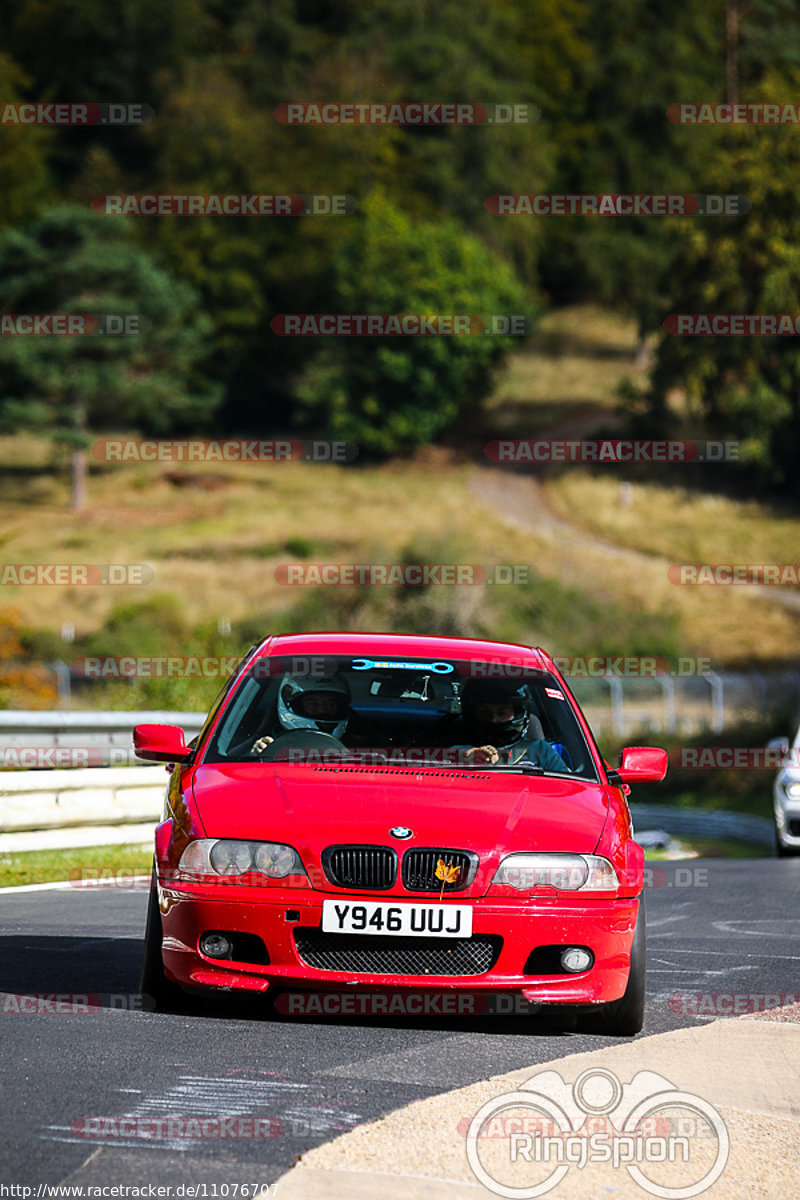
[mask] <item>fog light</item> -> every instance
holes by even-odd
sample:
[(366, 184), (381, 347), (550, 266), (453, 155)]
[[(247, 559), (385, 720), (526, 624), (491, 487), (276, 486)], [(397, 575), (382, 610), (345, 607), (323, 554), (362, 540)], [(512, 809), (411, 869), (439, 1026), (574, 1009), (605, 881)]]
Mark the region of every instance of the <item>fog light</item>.
[(568, 947), (562, 952), (560, 960), (564, 970), (571, 973), (577, 973), (587, 970), (592, 965), (593, 959), (592, 953), (588, 949), (577, 947)]
[(201, 938), (199, 943), (201, 952), (208, 957), (213, 958), (230, 958), (232, 951), (232, 944), (228, 937), (220, 933), (206, 933)]

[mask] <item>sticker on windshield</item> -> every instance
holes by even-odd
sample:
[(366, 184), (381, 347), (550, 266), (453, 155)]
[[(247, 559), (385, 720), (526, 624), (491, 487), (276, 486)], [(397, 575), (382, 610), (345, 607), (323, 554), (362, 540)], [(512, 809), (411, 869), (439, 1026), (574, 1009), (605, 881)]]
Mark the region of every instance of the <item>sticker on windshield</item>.
[(556, 699), (563, 700), (565, 699), (563, 692), (561, 690), (550, 688), (545, 688), (545, 694), (549, 697)]
[(421, 671), (430, 671), (441, 674), (451, 673), (455, 670), (452, 664), (445, 662), (424, 663), (382, 660), (372, 660), (365, 658), (357, 658), (352, 661), (351, 668), (355, 670), (398, 669)]

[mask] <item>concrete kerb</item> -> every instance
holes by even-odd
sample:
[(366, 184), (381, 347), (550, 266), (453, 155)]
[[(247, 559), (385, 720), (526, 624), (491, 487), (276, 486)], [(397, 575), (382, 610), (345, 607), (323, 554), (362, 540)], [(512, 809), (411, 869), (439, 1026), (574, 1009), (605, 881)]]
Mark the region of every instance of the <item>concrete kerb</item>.
[[(282, 1200), (411, 1200), (420, 1197), (494, 1195), (474, 1177), (466, 1158), (465, 1126), (487, 1101), (513, 1090), (542, 1071), (556, 1071), (569, 1085), (591, 1067), (612, 1071), (624, 1085), (639, 1071), (655, 1071), (680, 1089), (710, 1103), (722, 1117), (730, 1136), (730, 1157), (721, 1177), (701, 1195), (717, 1200), (742, 1197), (795, 1200), (800, 1162), (796, 1133), (800, 1112), (800, 1025), (796, 1009), (729, 1019), (614, 1044), (594, 1051), (562, 1057), (414, 1103), (310, 1151), (278, 1181)], [(586, 1196), (604, 1195), (641, 1200), (649, 1194), (620, 1166), (589, 1164), (584, 1170), (572, 1166), (564, 1180), (548, 1193), (555, 1200), (585, 1200)]]

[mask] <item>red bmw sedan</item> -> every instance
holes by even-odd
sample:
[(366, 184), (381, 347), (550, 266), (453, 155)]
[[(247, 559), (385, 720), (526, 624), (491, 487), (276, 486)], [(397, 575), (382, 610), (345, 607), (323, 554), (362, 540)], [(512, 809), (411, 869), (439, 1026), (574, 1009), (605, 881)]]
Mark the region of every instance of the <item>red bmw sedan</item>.
[[(251, 650), (227, 684), (191, 748), (177, 725), (138, 725), (133, 736), (138, 757), (174, 763), (154, 855), (141, 990), (155, 1007), (169, 1007), (184, 992), (304, 993), (330, 999), (332, 994), (516, 998), (525, 1004), (590, 1006), (591, 1027), (625, 1037), (642, 1029), (645, 1001), (644, 854), (634, 837), (625, 794), (631, 781), (663, 779), (668, 755), (659, 748), (626, 748), (615, 771), (605, 764), (573, 695), (550, 657), (540, 649), (480, 640), (408, 635), (328, 633), (273, 636)], [(467, 1004), (453, 1008), (409, 1007), (408, 1011), (472, 1011)], [(351, 1006), (317, 1011), (365, 1011)]]

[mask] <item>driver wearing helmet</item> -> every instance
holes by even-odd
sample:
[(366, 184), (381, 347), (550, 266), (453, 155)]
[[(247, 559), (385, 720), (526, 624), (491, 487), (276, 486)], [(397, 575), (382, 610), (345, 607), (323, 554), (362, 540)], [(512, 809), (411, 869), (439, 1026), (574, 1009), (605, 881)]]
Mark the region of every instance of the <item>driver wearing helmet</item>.
[(346, 730), (351, 713), (349, 688), (344, 680), (338, 675), (323, 679), (292, 676), (287, 673), (282, 677), (278, 691), (277, 714), (279, 724), (272, 736), (260, 736), (250, 749), (250, 754), (258, 754), (284, 733), (301, 730), (323, 733), (339, 739)]
[(525, 685), (505, 680), (467, 680), (462, 691), (462, 712), (464, 727), (470, 742), (470, 748), (464, 753), (476, 763), (512, 765), (521, 762), (532, 762), (547, 771), (562, 773), (568, 769), (561, 756), (546, 739), (539, 737), (531, 738), (528, 733), (529, 715), (528, 692)]

